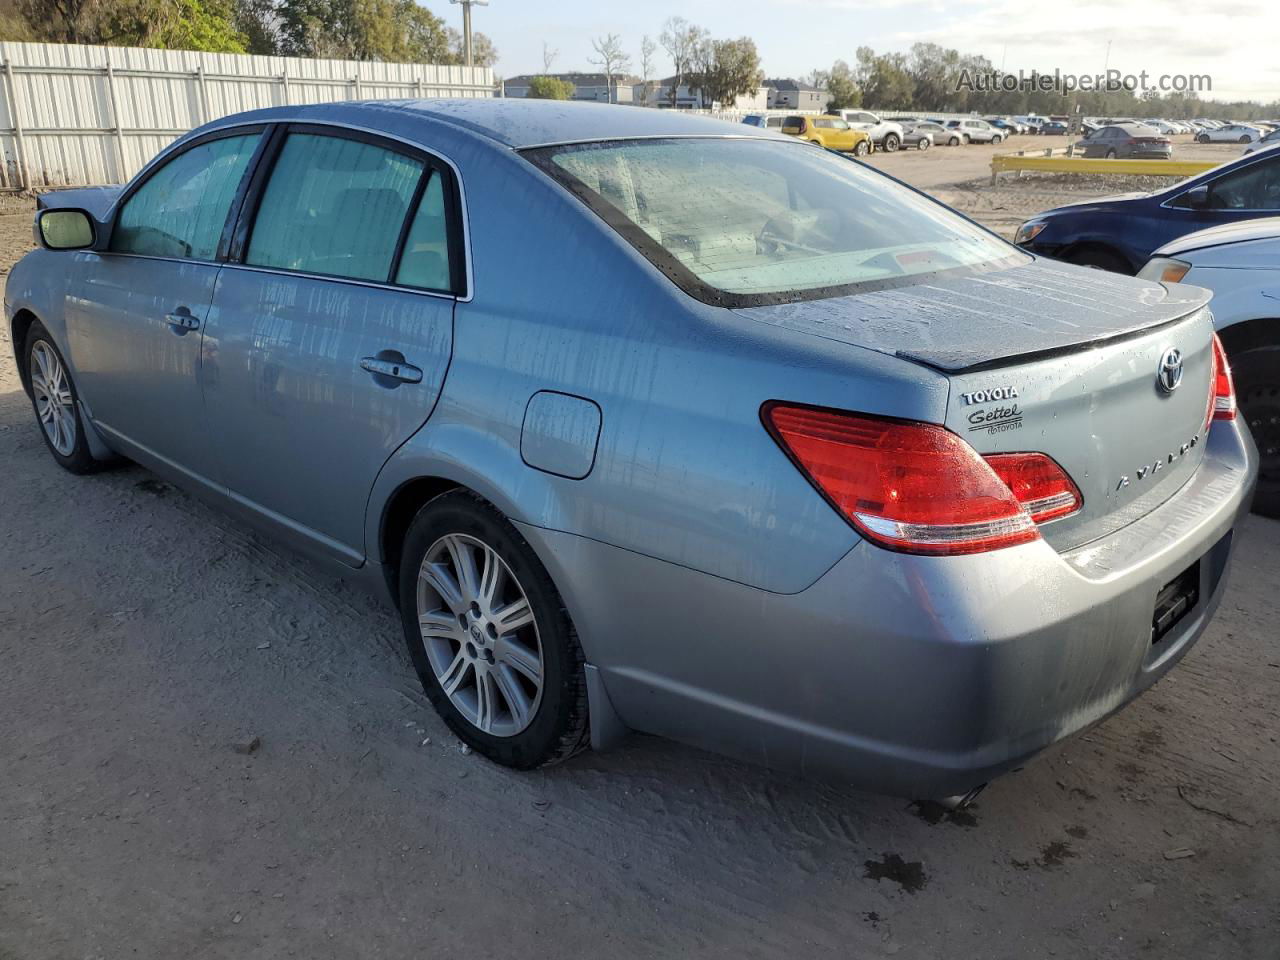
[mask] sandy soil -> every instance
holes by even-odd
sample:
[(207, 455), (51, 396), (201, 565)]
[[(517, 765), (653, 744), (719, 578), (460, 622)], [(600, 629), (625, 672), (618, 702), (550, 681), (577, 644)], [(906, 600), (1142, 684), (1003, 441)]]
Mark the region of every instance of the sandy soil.
[[(90, 958), (686, 957), (1275, 958), (1280, 930), (1280, 648), (1280, 524), (1254, 518), (1243, 528), (1231, 588), (1208, 635), (1169, 678), (1110, 722), (992, 785), (970, 810), (955, 816), (821, 782), (803, 782), (647, 737), (548, 771), (517, 775), (462, 752), (422, 696), (402, 648), (397, 618), (370, 599), (135, 466), (81, 479), (63, 473), (46, 453), (5, 343), (0, 346), (0, 960)], [(29, 210), (0, 207), (0, 263), (10, 263), (29, 240)]]

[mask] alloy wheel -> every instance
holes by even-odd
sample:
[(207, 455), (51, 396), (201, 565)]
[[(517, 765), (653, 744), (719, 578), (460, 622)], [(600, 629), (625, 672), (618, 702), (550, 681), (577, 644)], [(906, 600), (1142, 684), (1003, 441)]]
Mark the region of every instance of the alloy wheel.
[(77, 427), (69, 379), (56, 352), (44, 340), (36, 340), (30, 351), (29, 374), (39, 420), (53, 448), (64, 457), (70, 457), (75, 448)]
[(476, 538), (459, 533), (442, 536), (427, 550), (419, 570), (417, 585), (417, 610), (420, 633), (429, 664), (444, 694), (468, 722), (481, 732), (496, 737), (513, 737), (529, 726), (537, 712), (544, 686), (542, 647), (529, 597), (511, 570), (493, 548)]

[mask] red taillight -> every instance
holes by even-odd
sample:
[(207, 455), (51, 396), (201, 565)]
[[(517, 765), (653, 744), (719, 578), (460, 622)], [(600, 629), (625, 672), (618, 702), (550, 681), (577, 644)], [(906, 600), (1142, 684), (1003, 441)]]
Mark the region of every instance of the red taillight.
[(1215, 332), (1213, 336), (1213, 360), (1211, 384), (1210, 415), (1207, 420), (1206, 428), (1211, 420), (1232, 420), (1236, 418), (1237, 406), (1232, 375), (1226, 355), (1219, 337)]
[(1053, 459), (1042, 453), (1007, 453), (986, 455), (984, 459), (1013, 493), (1018, 502), (1029, 512), (1033, 521), (1041, 523), (1067, 516), (1079, 510), (1082, 505), (1082, 499), (1078, 489), (1067, 473)]
[[(1071, 481), (1051, 459), (1038, 454), (1001, 455), (985, 460), (958, 436), (940, 426), (772, 402), (764, 406), (761, 416), (774, 438), (833, 507), (872, 542), (899, 551), (937, 555), (975, 553), (1033, 541), (1040, 536), (1030, 507), (1048, 520), (1079, 508), (1079, 495)], [(1069, 489), (1072, 499), (1070, 508), (1059, 497)]]

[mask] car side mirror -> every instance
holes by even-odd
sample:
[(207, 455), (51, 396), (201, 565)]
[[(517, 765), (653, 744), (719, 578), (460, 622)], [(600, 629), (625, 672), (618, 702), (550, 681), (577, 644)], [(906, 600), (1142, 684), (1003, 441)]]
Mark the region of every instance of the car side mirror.
[(47, 209), (39, 212), (36, 223), (37, 239), (47, 248), (53, 250), (72, 250), (89, 248), (93, 246), (96, 234), (94, 221), (86, 211), (79, 209)]
[(1206, 209), (1209, 205), (1209, 188), (1206, 183), (1192, 188), (1179, 196), (1176, 200), (1174, 205), (1181, 208), (1192, 209)]

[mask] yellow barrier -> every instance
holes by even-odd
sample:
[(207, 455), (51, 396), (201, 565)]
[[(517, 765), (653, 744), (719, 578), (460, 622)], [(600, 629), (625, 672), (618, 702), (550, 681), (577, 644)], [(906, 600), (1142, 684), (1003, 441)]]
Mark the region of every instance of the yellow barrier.
[(998, 173), (1012, 171), (1124, 175), (1145, 175), (1179, 177), (1191, 177), (1217, 166), (1220, 162), (1148, 159), (1109, 159), (1056, 155), (1052, 156), (1036, 155), (1029, 156), (1011, 154), (992, 157), (991, 168), (993, 181)]

